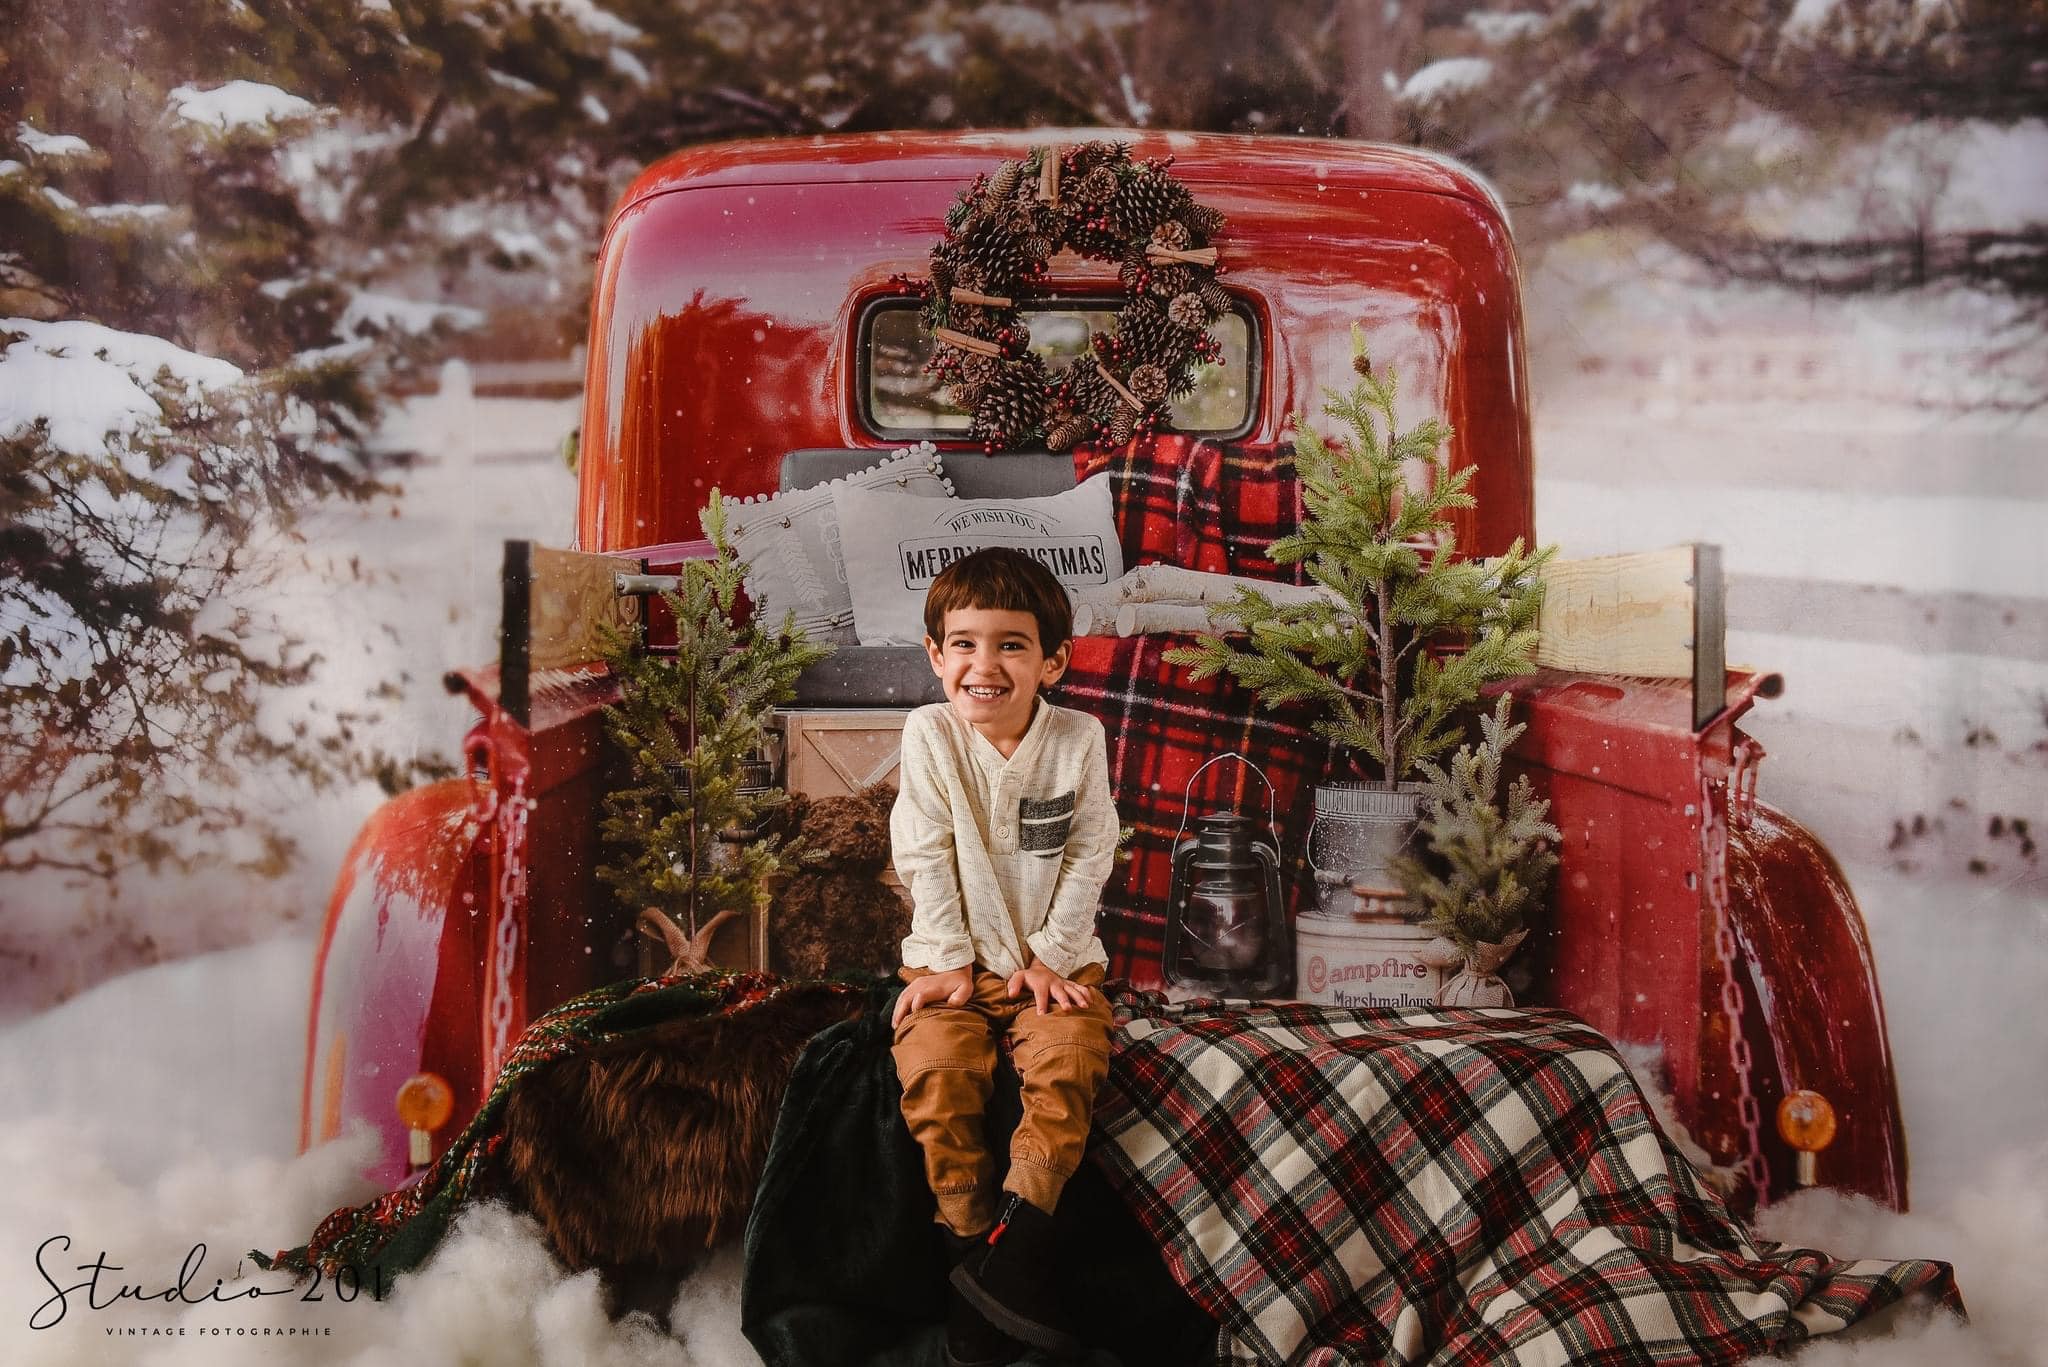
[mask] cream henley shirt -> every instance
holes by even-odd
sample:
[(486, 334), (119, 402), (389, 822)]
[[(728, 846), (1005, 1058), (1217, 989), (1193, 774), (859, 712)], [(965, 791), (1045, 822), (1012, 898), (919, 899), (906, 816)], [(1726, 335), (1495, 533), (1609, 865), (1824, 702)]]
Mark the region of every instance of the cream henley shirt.
[(1101, 890), (1111, 873), (1118, 835), (1117, 815), (1108, 790), (1105, 732), (1099, 719), (1040, 700), (1026, 733), (1009, 759), (943, 702), (913, 710), (903, 728), (899, 792), (891, 816), (892, 861), (913, 902), (912, 926), (901, 948), (903, 964), (941, 972), (974, 963), (1004, 978), (1028, 966), (1032, 955), (1063, 977), (1090, 963), (1107, 967), (1107, 956), (1094, 928)]

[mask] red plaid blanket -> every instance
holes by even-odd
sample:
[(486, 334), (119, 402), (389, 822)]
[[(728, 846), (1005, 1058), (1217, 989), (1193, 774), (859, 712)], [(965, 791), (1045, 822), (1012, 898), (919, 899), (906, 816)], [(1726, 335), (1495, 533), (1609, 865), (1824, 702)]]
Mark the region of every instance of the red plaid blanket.
[(1220, 1360), (1271, 1367), (1331, 1367), (1353, 1363), (1517, 1364), (1733, 1363), (1840, 1329), (1911, 1294), (1962, 1310), (1949, 1266), (1929, 1261), (1849, 1261), (1752, 1240), (1659, 1131), (1639, 1090), (1603, 1036), (1564, 1012), (1544, 1010), (1345, 1010), (1298, 1005), (1168, 1004), (1154, 995), (1116, 994), (1119, 1033), (1094, 1123), (1101, 1138), (1091, 1155), (1162, 1249), (1175, 1277), (1222, 1326)]
[[(1098, 928), (1110, 957), (1110, 973), (1143, 988), (1158, 988), (1173, 846), (1182, 821), (1222, 807), (1265, 816), (1265, 787), (1240, 764), (1216, 764), (1188, 797), (1188, 783), (1205, 759), (1235, 751), (1249, 758), (1274, 785), (1282, 855), (1305, 851), (1313, 788), (1324, 776), (1330, 750), (1309, 728), (1316, 713), (1308, 707), (1263, 711), (1253, 695), (1226, 676), (1193, 683), (1185, 669), (1165, 663), (1164, 652), (1193, 638), (1179, 635), (1080, 639), (1054, 700), (1099, 717), (1108, 732), (1111, 787), (1121, 821), (1134, 833), (1104, 893)], [(1168, 563), (1199, 570), (1289, 581), (1265, 555), (1273, 540), (1296, 529), (1301, 509), (1291, 450), (1228, 448), (1174, 434), (1137, 441), (1113, 451), (1085, 449), (1076, 454), (1077, 478), (1108, 472), (1126, 565)], [(1297, 859), (1286, 887), (1291, 917), (1306, 894), (1305, 866)]]

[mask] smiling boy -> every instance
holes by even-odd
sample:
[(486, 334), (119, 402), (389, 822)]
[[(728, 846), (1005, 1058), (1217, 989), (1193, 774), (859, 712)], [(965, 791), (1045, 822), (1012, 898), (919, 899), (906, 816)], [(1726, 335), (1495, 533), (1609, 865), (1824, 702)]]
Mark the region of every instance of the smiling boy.
[[(1118, 830), (1100, 721), (1037, 696), (1066, 670), (1071, 642), (1070, 600), (1049, 569), (1018, 551), (994, 547), (965, 556), (936, 577), (926, 598), (926, 649), (948, 700), (913, 711), (904, 727), (899, 792), (891, 823), (893, 862), (913, 901), (912, 929), (902, 946), (904, 987), (892, 1020), (904, 1117), (924, 1153), (926, 1172), (956, 1259), (946, 1347), (950, 1367), (1011, 1362), (1020, 1341), (1058, 1353), (1078, 1346), (1062, 1326), (1050, 1275), (1051, 1214), (1084, 1149), (1097, 1088), (1106, 1072), (1112, 1016), (1099, 989), (1108, 960), (1094, 927), (1100, 892), (1111, 871)], [(1008, 1032), (1021, 1085), (1022, 1117), (1012, 1138), (1000, 1210), (983, 1123), (1000, 1034)]]

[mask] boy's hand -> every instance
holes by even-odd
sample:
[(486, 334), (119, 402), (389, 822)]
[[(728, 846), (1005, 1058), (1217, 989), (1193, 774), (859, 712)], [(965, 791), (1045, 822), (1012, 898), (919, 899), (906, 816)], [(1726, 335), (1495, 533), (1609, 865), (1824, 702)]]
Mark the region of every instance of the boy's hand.
[(971, 964), (951, 970), (929, 974), (912, 980), (898, 996), (892, 1017), (892, 1029), (896, 1028), (917, 1009), (941, 1000), (947, 1005), (956, 1007), (965, 1005), (973, 994), (973, 968)]
[(1038, 1015), (1061, 1006), (1084, 1007), (1088, 1004), (1090, 989), (1058, 974), (1046, 966), (1034, 955), (1029, 966), (1012, 975), (1006, 983), (1006, 996), (1014, 1000), (1029, 994), (1035, 998)]

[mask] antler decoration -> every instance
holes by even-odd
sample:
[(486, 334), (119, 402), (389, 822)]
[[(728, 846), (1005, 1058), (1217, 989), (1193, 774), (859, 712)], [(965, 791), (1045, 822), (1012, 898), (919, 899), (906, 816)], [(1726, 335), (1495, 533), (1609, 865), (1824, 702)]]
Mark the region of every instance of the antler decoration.
[(719, 926), (740, 914), (736, 910), (728, 908), (711, 917), (693, 936), (686, 936), (671, 918), (653, 906), (642, 909), (637, 924), (642, 933), (666, 946), (672, 956), (672, 963), (662, 976), (672, 976), (709, 971), (714, 967), (709, 958), (709, 948)]

